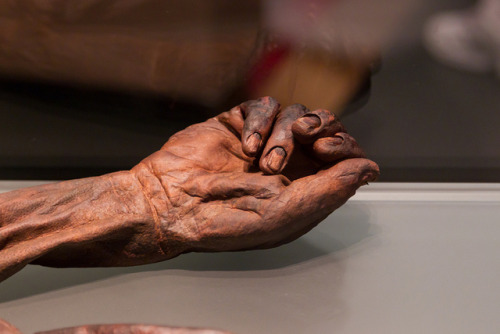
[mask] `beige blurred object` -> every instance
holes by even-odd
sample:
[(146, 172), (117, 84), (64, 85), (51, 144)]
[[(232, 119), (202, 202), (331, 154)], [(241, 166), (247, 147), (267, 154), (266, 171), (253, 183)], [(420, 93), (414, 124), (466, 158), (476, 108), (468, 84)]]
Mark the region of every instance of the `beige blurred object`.
[(153, 0), (0, 0), (0, 75), (7, 77), (89, 85), (105, 88), (161, 93), (175, 98), (191, 100), (208, 105), (216, 105), (239, 84), (246, 74), (259, 31), (259, 0), (237, 2), (226, 0), (173, 0), (169, 1)]
[(266, 26), (272, 31), (295, 45), (300, 45), (314, 49), (323, 49), (335, 54), (358, 58), (371, 50), (379, 51), (388, 47), (401, 31), (401, 26), (426, 2), (421, 0), (272, 0), (265, 0), (263, 4), (264, 19)]
[(333, 111), (338, 115), (342, 114), (345, 107), (369, 78), (372, 64), (378, 62), (381, 51), (389, 45), (397, 33), (400, 25), (420, 6), (417, 0), (403, 0), (396, 2), (389, 0), (268, 0), (263, 2), (263, 18), (266, 26), (274, 40), (265, 47), (269, 48), (291, 47), (278, 61), (274, 59), (275, 65), (268, 72), (268, 76), (259, 80), (258, 84), (253, 85), (253, 96), (272, 95), (285, 105), (299, 102), (313, 108), (324, 108)]
[(288, 54), (272, 69), (267, 77), (253, 90), (252, 94), (256, 97), (265, 93), (274, 96), (286, 106), (298, 102), (305, 104), (312, 110), (321, 108), (330, 110), (341, 116), (345, 107), (355, 95), (370, 75), (370, 58), (360, 60), (341, 57), (322, 51), (302, 50), (304, 51), (293, 51)]

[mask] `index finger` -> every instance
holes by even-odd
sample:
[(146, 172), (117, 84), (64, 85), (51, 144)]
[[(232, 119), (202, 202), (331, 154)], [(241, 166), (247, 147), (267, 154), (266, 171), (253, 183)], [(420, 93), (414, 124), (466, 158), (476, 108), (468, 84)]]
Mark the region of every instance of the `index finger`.
[(250, 157), (256, 156), (269, 136), (276, 116), (281, 108), (279, 104), (273, 97), (263, 97), (256, 100), (251, 100), (243, 103), (239, 106), (245, 119), (241, 139), (243, 152)]

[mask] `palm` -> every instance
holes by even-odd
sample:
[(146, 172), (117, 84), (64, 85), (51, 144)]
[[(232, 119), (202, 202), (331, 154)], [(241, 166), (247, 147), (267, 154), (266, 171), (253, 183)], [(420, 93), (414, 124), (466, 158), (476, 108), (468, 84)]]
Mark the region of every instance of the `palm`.
[[(199, 239), (210, 239), (210, 245), (218, 238), (217, 247), (234, 239), (235, 235), (239, 236), (238, 242), (241, 247), (243, 231), (233, 231), (234, 227), (244, 222), (246, 226), (256, 226), (255, 222), (259, 220), (271, 199), (278, 195), (285, 179), (274, 175), (265, 176), (253, 166), (254, 159), (243, 153), (240, 139), (223, 124), (213, 118), (203, 123), (192, 126), (176, 134), (158, 151), (145, 160), (165, 187), (168, 195), (169, 209), (162, 218), (166, 221), (171, 221), (181, 216), (184, 231), (189, 233), (196, 242), (199, 249), (212, 248)], [(226, 247), (234, 248), (232, 243)]]

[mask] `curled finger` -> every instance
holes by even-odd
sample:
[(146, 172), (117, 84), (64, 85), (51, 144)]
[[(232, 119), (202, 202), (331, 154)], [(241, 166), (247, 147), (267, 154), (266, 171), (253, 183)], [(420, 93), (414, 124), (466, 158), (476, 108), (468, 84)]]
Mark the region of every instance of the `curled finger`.
[(241, 138), (243, 152), (250, 157), (256, 156), (262, 148), (264, 143), (268, 137), (277, 114), (279, 113), (280, 105), (274, 98), (268, 97), (263, 97), (258, 99), (245, 102), (217, 116), (216, 119), (223, 124), (236, 135)]
[(292, 132), (292, 126), (294, 122), (308, 112), (308, 109), (304, 106), (300, 104), (295, 104), (284, 109), (278, 116), (271, 135), (270, 136), (263, 151), (259, 164), (260, 169), (267, 174), (277, 174), (281, 172), (286, 165), (294, 149), (294, 136)]
[(244, 153), (249, 156), (252, 157), (256, 156), (262, 148), (271, 131), (275, 118), (279, 111), (280, 107), (279, 103), (272, 97), (263, 97), (256, 100), (247, 101), (239, 106), (239, 107), (243, 114), (244, 122), (241, 135), (242, 147)]
[(323, 137), (333, 136), (338, 132), (345, 132), (345, 128), (340, 122), (334, 113), (324, 109), (318, 109), (305, 114), (293, 123), (292, 130), (295, 138), (302, 144), (311, 144), (317, 139)]
[(320, 138), (313, 143), (312, 150), (314, 155), (323, 162), (334, 162), (351, 158), (362, 158), (366, 157), (364, 152), (353, 137), (344, 132), (339, 132), (333, 136)]

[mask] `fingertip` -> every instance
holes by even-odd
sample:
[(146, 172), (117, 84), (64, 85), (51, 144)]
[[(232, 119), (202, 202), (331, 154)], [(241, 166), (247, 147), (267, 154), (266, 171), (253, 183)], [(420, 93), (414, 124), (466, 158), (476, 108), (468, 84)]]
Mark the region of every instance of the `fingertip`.
[(252, 133), (254, 134), (249, 135), (245, 141), (243, 143), (242, 147), (243, 151), (247, 156), (251, 157), (255, 157), (259, 151), (259, 150), (262, 145), (262, 136), (257, 132)]
[(345, 152), (345, 150), (342, 150), (342, 144), (344, 144), (344, 139), (335, 135), (334, 137), (327, 137), (316, 140), (312, 146), (312, 150), (315, 156), (321, 160), (321, 161), (328, 162), (338, 161), (342, 158), (347, 158), (348, 152)]
[(368, 182), (373, 182), (379, 177), (380, 173), (380, 169), (378, 165), (371, 160), (364, 158), (354, 158), (350, 159), (347, 159), (340, 162), (331, 168), (335, 171), (336, 176), (340, 178), (349, 181), (346, 183), (355, 184), (359, 187), (366, 184)]
[(287, 154), (286, 150), (282, 147), (277, 146), (268, 151), (259, 162), (260, 168), (264, 173), (269, 174), (278, 174), (282, 171), (284, 167)]
[(262, 149), (272, 129), (273, 124), (280, 109), (280, 105), (275, 98), (267, 96), (254, 100), (248, 101), (240, 105), (242, 111), (244, 116), (244, 124), (241, 137), (243, 152), (250, 157), (254, 157), (258, 155)]
[(332, 136), (339, 132), (346, 132), (343, 126), (339, 121), (335, 114), (325, 109), (319, 109), (308, 112), (294, 122), (292, 129), (295, 138), (302, 144), (310, 144), (316, 139), (323, 137)]
[(337, 132), (333, 137), (325, 137), (317, 139), (312, 146), (312, 150), (314, 155), (321, 160), (327, 162), (333, 162), (351, 158), (365, 158), (366, 156), (364, 152), (353, 137), (346, 133), (342, 132)]
[(292, 131), (296, 139), (303, 144), (307, 144), (313, 142), (315, 137), (321, 128), (322, 122), (320, 117), (314, 114), (310, 113), (303, 116), (295, 121), (292, 126)]
[(259, 100), (266, 105), (270, 106), (274, 109), (279, 109), (280, 105), (280, 103), (274, 98), (270, 96), (263, 96), (265, 97), (261, 97)]
[(362, 181), (368, 182), (372, 182), (376, 180), (377, 180), (380, 175), (380, 167), (376, 163), (372, 161), (367, 159), (368, 161), (368, 165), (365, 169), (365, 170)]

